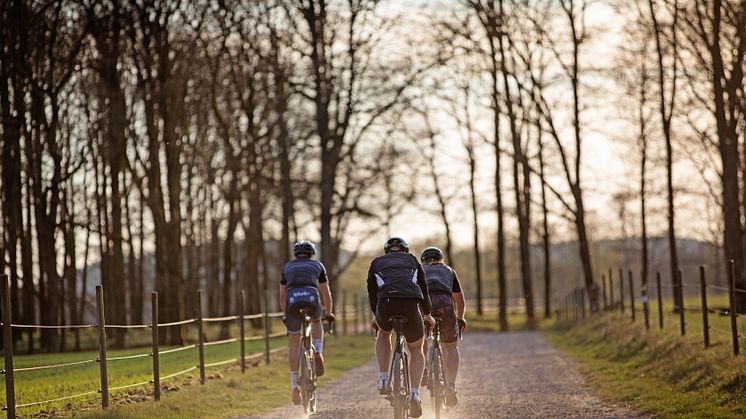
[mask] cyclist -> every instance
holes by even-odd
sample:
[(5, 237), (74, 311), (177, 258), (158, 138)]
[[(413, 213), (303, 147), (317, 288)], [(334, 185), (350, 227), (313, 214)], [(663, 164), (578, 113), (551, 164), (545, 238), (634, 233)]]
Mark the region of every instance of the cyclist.
[[(300, 307), (311, 307), (312, 335), (315, 352), (315, 360), (316, 374), (321, 377), (324, 373), (324, 360), (322, 354), (324, 332), (322, 322), (322, 310), (329, 321), (334, 319), (331, 293), (325, 268), (320, 261), (312, 259), (316, 252), (314, 244), (306, 239), (294, 244), (294, 253), (295, 259), (286, 263), (282, 271), (280, 294), (280, 306), (285, 315), (282, 320), (286, 323), (289, 340), (289, 347), (288, 351), (290, 368), (292, 400), (295, 405), (301, 404), (301, 395), (298, 380), (300, 336), (302, 319), (299, 312)], [(319, 297), (319, 290), (323, 296), (324, 304), (323, 311)]]
[(465, 301), (456, 271), (448, 265), (444, 264), (442, 251), (436, 247), (428, 247), (422, 252), (420, 257), (429, 289), (433, 315), (441, 318), (439, 329), (444, 357), (447, 387), (446, 392), (446, 405), (452, 406), (457, 404), (455, 385), (460, 358), (458, 346), (458, 330), (464, 330), (467, 324), (464, 319)]
[(404, 332), (410, 357), (409, 370), (410, 374), (409, 381), (411, 385), (409, 402), (410, 406), (410, 417), (420, 417), (422, 413), (419, 391), (425, 360), (423, 349), (424, 333), (423, 320), (432, 326), (436, 323), (430, 314), (430, 300), (423, 269), (416, 257), (409, 253), (409, 244), (401, 237), (392, 237), (385, 242), (384, 249), (385, 254), (374, 259), (371, 263), (367, 280), (370, 308), (376, 314), (373, 320), (379, 331), (376, 340), (376, 354), (379, 366), (378, 390), (383, 394), (387, 386), (389, 365), (391, 361), (392, 351), (390, 338), (393, 326), (390, 320), (392, 316), (404, 316), (407, 320)]

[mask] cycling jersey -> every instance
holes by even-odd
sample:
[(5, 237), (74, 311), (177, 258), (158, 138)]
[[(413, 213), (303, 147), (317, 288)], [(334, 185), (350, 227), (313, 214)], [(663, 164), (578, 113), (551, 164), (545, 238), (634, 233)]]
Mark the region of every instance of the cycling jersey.
[(299, 334), (302, 320), (299, 309), (305, 308), (309, 310), (310, 317), (315, 320), (320, 319), (323, 313), (318, 288), (318, 283), (327, 283), (328, 279), (323, 264), (317, 260), (306, 258), (297, 258), (286, 263), (282, 271), (281, 284), (286, 286), (285, 322), (289, 334)]
[(422, 314), (430, 314), (431, 305), (424, 271), (417, 259), (411, 253), (393, 252), (376, 257), (371, 263), (367, 280), (370, 307), (372, 311), (376, 312), (379, 298), (396, 299), (411, 299), (419, 301)]
[(451, 267), (442, 263), (431, 263), (423, 266), (428, 287), (431, 294), (449, 294), (459, 292), (461, 292), (460, 282), (456, 273)]
[(318, 260), (307, 258), (297, 258), (286, 263), (282, 271), (281, 285), (286, 285), (288, 289), (296, 288), (309, 287), (318, 288), (318, 283), (323, 283), (328, 282), (328, 280), (324, 265)]

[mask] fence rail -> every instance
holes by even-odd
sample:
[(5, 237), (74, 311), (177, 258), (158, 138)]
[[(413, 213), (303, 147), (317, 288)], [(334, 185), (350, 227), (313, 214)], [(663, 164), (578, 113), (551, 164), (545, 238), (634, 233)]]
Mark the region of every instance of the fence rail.
[[(103, 288), (100, 284), (96, 288), (98, 323), (94, 324), (68, 325), (29, 325), (12, 323), (10, 301), (10, 283), (7, 275), (0, 275), (0, 303), (2, 310), (2, 318), (0, 324), (3, 330), (4, 368), (0, 372), (5, 378), (6, 405), (1, 408), (6, 411), (8, 418), (16, 418), (16, 409), (36, 406), (100, 394), (102, 408), (108, 407), (109, 392), (136, 387), (152, 385), (154, 402), (160, 400), (161, 381), (171, 379), (199, 369), (201, 383), (204, 383), (204, 369), (208, 368), (240, 363), (242, 373), (246, 371), (246, 361), (264, 358), (266, 364), (270, 364), (270, 355), (287, 350), (287, 345), (270, 350), (270, 340), (286, 335), (285, 332), (272, 333), (271, 320), (282, 317), (284, 312), (268, 312), (268, 291), (264, 293), (264, 313), (245, 315), (243, 311), (245, 294), (242, 290), (237, 314), (219, 317), (202, 317), (201, 291), (197, 291), (198, 317), (171, 322), (159, 323), (158, 318), (158, 292), (151, 293), (152, 324), (107, 324), (104, 317)], [(13, 328), (26, 329), (97, 329), (98, 358), (73, 362), (14, 368), (12, 332)], [(15, 372), (22, 372), (71, 367), (95, 363), (99, 363), (100, 389), (56, 398), (18, 404), (15, 398)], [(151, 351), (147, 353), (108, 357), (106, 350), (106, 329), (151, 329)], [(108, 362), (128, 360), (147, 357), (152, 358), (152, 380), (145, 381), (112, 387), (108, 387)], [(362, 296), (354, 295), (351, 305), (346, 304), (347, 294), (343, 291), (343, 303), (340, 305), (343, 329), (342, 334), (348, 334), (348, 326), (352, 326), (352, 333), (365, 332), (370, 329), (366, 319), (367, 307), (366, 301)], [(165, 350), (159, 349), (159, 329), (165, 327), (180, 326), (193, 324), (198, 330), (199, 342)], [(198, 364), (177, 372), (164, 376), (160, 376), (160, 356), (184, 351), (195, 348), (199, 349)], [(215, 323), (237, 321), (239, 332), (238, 336), (215, 341), (204, 342), (203, 323)], [(227, 344), (239, 342), (239, 357), (216, 362), (204, 363), (204, 347)], [(263, 334), (255, 336), (245, 336), (244, 322), (248, 320), (263, 320)], [(244, 344), (250, 341), (264, 341), (264, 351), (246, 355)]]

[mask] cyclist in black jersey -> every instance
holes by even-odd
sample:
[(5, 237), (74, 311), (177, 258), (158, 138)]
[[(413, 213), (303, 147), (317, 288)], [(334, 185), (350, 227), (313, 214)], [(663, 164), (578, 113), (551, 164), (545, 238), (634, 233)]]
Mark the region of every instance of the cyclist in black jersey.
[(442, 251), (436, 247), (428, 247), (420, 254), (430, 295), (433, 315), (440, 317), (441, 321), (439, 327), (444, 358), (447, 385), (446, 398), (446, 405), (456, 405), (457, 399), (455, 385), (460, 359), (460, 353), (457, 345), (459, 332), (465, 330), (466, 322), (464, 318), (465, 308), (465, 301), (456, 271), (448, 265), (444, 264)]
[[(312, 242), (304, 240), (294, 244), (294, 253), (295, 259), (286, 263), (282, 271), (280, 294), (280, 306), (285, 315), (284, 319), (289, 337), (289, 361), (290, 367), (292, 399), (294, 404), (301, 404), (300, 388), (298, 382), (299, 354), (301, 325), (302, 319), (299, 312), (300, 308), (310, 308), (312, 323), (312, 335), (315, 352), (316, 375), (320, 376), (324, 374), (324, 360), (322, 355), (324, 330), (322, 324), (322, 312), (330, 321), (334, 319), (331, 293), (325, 268), (322, 263), (312, 258), (315, 253), (315, 247)], [(319, 290), (323, 298), (324, 304), (322, 308), (319, 296)]]
[(423, 349), (424, 333), (423, 320), (432, 326), (436, 323), (430, 314), (430, 299), (423, 269), (416, 257), (410, 254), (408, 242), (399, 237), (391, 237), (384, 245), (385, 254), (374, 259), (371, 263), (367, 280), (370, 308), (375, 314), (374, 321), (379, 331), (376, 341), (376, 352), (379, 368), (378, 390), (383, 393), (388, 380), (388, 368), (391, 361), (392, 351), (390, 337), (393, 326), (390, 320), (391, 316), (404, 316), (407, 320), (404, 330), (404, 334), (410, 356), (409, 368), (411, 388), (410, 401), (410, 416), (419, 417), (422, 413), (419, 388), (425, 363)]

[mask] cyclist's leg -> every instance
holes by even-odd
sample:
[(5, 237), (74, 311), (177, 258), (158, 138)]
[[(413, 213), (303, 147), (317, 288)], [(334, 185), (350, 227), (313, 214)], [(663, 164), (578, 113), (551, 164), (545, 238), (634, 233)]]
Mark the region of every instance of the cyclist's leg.
[(378, 326), (378, 332), (376, 338), (376, 356), (379, 367), (378, 388), (382, 392), (389, 379), (388, 374), (392, 356), (391, 339), (391, 334), (393, 327), (389, 319), (392, 314), (390, 311), (391, 299), (380, 299), (377, 307), (375, 319)]
[(443, 351), (443, 360), (445, 365), (446, 381), (452, 387), (455, 383), (460, 357), (457, 345), (458, 339), (458, 325), (453, 302), (451, 295), (441, 294), (434, 294), (431, 299), (433, 310), (441, 319), (439, 327), (441, 338), (441, 347)]
[(405, 326), (405, 336), (410, 356), (410, 362), (409, 369), (410, 375), (409, 379), (412, 391), (418, 393), (422, 379), (425, 362), (425, 356), (423, 351), (424, 335), (424, 329), (423, 320), (419, 310), (419, 302), (416, 300), (402, 300), (400, 309), (403, 315), (407, 317), (407, 322)]
[(311, 333), (315, 354), (314, 352), (315, 362), (315, 368), (317, 376), (321, 376), (324, 375), (325, 369), (324, 359), (322, 354), (323, 348), (323, 342), (324, 332), (321, 318), (324, 311), (319, 303), (316, 309), (312, 315), (311, 328)]
[(421, 338), (413, 342), (407, 342), (408, 350), (410, 354), (410, 363), (409, 368), (411, 389), (414, 390), (419, 388), (421, 382), (425, 364), (425, 356), (423, 352), (423, 343), (424, 339)]
[(447, 382), (450, 386), (454, 386), (457, 377), (460, 359), (460, 352), (456, 341), (452, 342), (443, 342), (441, 343), (444, 355), (444, 362), (446, 370), (446, 378)]

